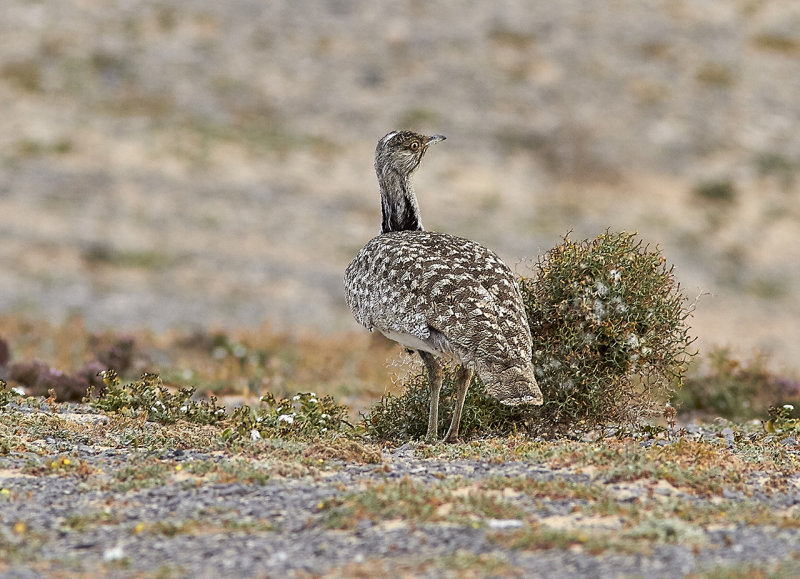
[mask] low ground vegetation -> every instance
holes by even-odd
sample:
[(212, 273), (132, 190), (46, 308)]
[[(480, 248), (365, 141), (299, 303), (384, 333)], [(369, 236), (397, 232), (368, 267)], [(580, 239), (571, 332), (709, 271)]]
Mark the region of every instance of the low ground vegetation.
[[(800, 475), (800, 422), (785, 408), (769, 421), (606, 430), (580, 440), (563, 437), (545, 440), (521, 432), (504, 436), (475, 436), (459, 444), (393, 443), (369, 438), (363, 425), (349, 425), (344, 418), (315, 427), (317, 418), (337, 410), (312, 392), (213, 414), (212, 422), (178, 396), (160, 398), (165, 408), (153, 414), (137, 402), (152, 401), (159, 382), (151, 377), (114, 387), (85, 404), (61, 403), (2, 389), (0, 417), (0, 555), (8, 570), (33, 565), (42, 570), (98, 573), (156, 572), (161, 576), (179, 576), (225, 566), (217, 557), (192, 553), (184, 541), (214, 539), (214, 552), (229, 553), (233, 545), (260, 543), (272, 554), (287, 542), (308, 545), (303, 560), (313, 574), (368, 574), (401, 563), (414, 576), (437, 569), (451, 573), (453, 563), (465, 574), (523, 576), (531, 569), (529, 555), (562, 553), (584, 565), (630, 565), (634, 566), (671, 548), (698, 558), (690, 568), (700, 577), (719, 576), (720, 565), (734, 570), (737, 552), (759, 552), (746, 569), (761, 576), (792, 577), (798, 568), (800, 521), (796, 498)], [(347, 545), (387, 543), (372, 557), (340, 558), (324, 550), (344, 537)], [(295, 569), (299, 558), (250, 559), (248, 574)], [(414, 555), (391, 549), (424, 536)], [(171, 552), (168, 564), (146, 553)], [(717, 563), (702, 563), (705, 552)], [(754, 576), (731, 571), (731, 577)]]

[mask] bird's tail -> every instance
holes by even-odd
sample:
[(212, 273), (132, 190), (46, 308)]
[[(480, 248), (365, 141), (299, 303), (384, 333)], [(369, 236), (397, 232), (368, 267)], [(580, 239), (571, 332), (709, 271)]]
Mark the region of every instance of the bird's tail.
[(520, 405), (543, 405), (543, 396), (535, 378), (532, 364), (529, 363), (523, 366), (514, 366), (506, 368), (495, 375), (496, 380), (490, 381), (484, 380), (488, 393), (498, 399), (502, 404), (511, 406)]

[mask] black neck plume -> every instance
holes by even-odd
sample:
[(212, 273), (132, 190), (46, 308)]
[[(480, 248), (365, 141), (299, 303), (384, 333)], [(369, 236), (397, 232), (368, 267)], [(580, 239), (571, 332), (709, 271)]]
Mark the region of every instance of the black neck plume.
[(377, 172), (381, 191), (382, 207), (382, 216), (381, 233), (386, 233), (396, 231), (415, 230), (420, 231), (424, 230), (417, 201), (409, 175), (402, 175), (395, 171)]

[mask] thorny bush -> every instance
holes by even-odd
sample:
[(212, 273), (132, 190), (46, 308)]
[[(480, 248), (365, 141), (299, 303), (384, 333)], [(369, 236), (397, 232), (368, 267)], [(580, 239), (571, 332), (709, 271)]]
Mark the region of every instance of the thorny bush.
[(635, 424), (640, 418), (661, 413), (671, 394), (681, 385), (688, 360), (694, 355), (687, 321), (693, 311), (675, 279), (673, 266), (669, 266), (658, 248), (652, 249), (632, 233), (605, 233), (594, 240), (575, 242), (568, 238), (537, 260), (534, 277), (521, 279), (521, 289), (533, 339), (533, 362), (545, 403), (534, 412), (538, 429), (591, 428), (610, 423)]

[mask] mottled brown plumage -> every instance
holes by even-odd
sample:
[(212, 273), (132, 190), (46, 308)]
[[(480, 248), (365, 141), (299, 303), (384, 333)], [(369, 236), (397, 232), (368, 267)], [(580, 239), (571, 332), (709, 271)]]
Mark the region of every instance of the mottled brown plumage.
[(542, 404), (542, 396), (535, 379), (531, 362), (531, 337), (519, 289), (511, 271), (494, 252), (472, 241), (442, 233), (424, 231), (410, 178), (430, 144), (444, 140), (443, 136), (428, 137), (410, 132), (391, 132), (378, 142), (375, 158), (375, 167), (381, 189), (382, 215), (381, 234), (366, 243), (344, 273), (346, 299), (357, 321), (370, 330), (377, 329), (388, 337), (420, 353), (429, 375), (431, 402), (427, 435), (434, 439), (438, 426), (438, 399), (442, 376), (440, 359), (460, 365), (454, 415), (445, 440), (451, 441), (457, 437), (463, 403), (473, 372), (477, 372), (490, 394), (505, 404)]

